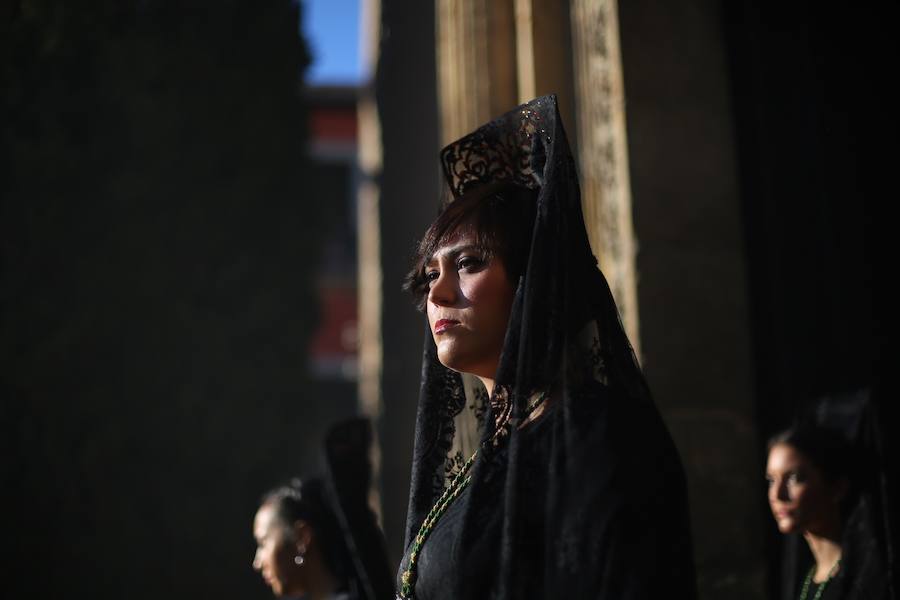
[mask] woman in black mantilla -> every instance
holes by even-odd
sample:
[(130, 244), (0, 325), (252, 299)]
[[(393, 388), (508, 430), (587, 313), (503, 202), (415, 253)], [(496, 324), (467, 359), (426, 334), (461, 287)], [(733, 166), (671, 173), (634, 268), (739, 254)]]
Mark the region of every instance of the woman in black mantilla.
[(321, 475), (303, 480), (294, 479), (290, 484), (272, 490), (263, 497), (254, 519), (253, 532), (257, 545), (252, 567), (261, 574), (276, 596), (302, 597), (311, 600), (387, 600), (393, 597), (393, 586), (383, 536), (368, 502), (371, 468), (369, 462), (371, 427), (368, 419), (357, 417), (339, 422), (330, 428), (325, 440), (324, 471)]
[(419, 301), (429, 321), (418, 413), (405, 552), (400, 568), (399, 596), (421, 600), (485, 598), (588, 598), (613, 599), (696, 596), (684, 477), (678, 454), (654, 404), (586, 237), (576, 172), (553, 95), (521, 106), (443, 149), (441, 158), (452, 196), (425, 235), (407, 285)]
[(782, 597), (786, 600), (892, 600), (896, 597), (891, 563), (896, 536), (892, 529), (887, 477), (882, 454), (881, 428), (875, 405), (871, 403), (866, 391), (849, 395), (823, 398), (790, 428), (772, 437), (769, 442), (766, 470), (769, 504), (779, 531), (786, 535), (782, 569)]

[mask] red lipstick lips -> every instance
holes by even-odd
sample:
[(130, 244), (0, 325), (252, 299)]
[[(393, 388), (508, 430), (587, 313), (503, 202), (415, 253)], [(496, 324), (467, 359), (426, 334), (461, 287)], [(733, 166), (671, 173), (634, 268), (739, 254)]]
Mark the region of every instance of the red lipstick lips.
[(440, 334), (449, 329), (459, 324), (459, 321), (448, 319), (439, 319), (434, 326), (434, 334)]

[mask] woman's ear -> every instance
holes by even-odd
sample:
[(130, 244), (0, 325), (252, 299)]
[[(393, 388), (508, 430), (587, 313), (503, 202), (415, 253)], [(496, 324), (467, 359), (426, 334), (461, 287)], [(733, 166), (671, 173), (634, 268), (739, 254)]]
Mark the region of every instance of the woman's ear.
[(305, 552), (310, 546), (313, 536), (312, 527), (304, 520), (296, 520), (293, 525), (294, 540), (301, 552)]

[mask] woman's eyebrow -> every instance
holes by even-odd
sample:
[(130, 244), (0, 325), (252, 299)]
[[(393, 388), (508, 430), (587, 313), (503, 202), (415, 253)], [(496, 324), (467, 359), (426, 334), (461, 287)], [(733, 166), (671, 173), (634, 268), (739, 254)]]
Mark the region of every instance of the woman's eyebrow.
[(424, 264), (426, 267), (431, 265), (437, 260), (438, 256), (445, 256), (454, 261), (459, 255), (470, 251), (481, 252), (480, 247), (474, 244), (466, 244), (466, 245), (455, 247), (451, 246), (447, 251), (440, 250), (428, 256)]

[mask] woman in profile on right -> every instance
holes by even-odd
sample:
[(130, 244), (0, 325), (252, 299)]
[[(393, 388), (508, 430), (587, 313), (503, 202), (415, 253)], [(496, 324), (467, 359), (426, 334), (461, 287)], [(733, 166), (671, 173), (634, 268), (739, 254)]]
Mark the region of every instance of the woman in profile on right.
[(785, 600), (821, 600), (894, 599), (894, 594), (889, 583), (885, 547), (891, 542), (884, 529), (885, 524), (865, 481), (873, 466), (835, 429), (816, 424), (802, 424), (775, 435), (769, 442), (766, 475), (768, 486), (768, 500), (779, 531), (784, 534), (803, 537), (814, 560), (807, 570), (802, 558), (798, 559), (789, 548), (785, 567), (783, 593)]

